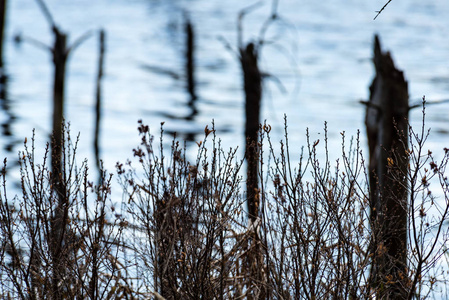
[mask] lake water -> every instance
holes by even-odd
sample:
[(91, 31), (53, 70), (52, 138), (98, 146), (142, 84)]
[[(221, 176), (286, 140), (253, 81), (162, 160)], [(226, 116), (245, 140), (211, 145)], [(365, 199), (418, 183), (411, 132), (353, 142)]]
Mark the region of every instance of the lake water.
[[(95, 95), (98, 49), (98, 29), (106, 29), (106, 48), (105, 75), (103, 83), (103, 117), (101, 125), (101, 156), (107, 169), (113, 171), (116, 161), (124, 161), (132, 155), (132, 148), (138, 144), (137, 120), (141, 119), (157, 134), (161, 122), (165, 122), (165, 129), (198, 140), (203, 138), (204, 127), (214, 119), (218, 134), (226, 148), (243, 144), (244, 106), (241, 73), (235, 53), (226, 49), (224, 39), (235, 51), (237, 36), (237, 16), (240, 10), (255, 1), (169, 0), (46, 0), (48, 6), (60, 28), (69, 34), (69, 44), (89, 30), (94, 30), (94, 35), (72, 52), (68, 66), (65, 117), (71, 124), (72, 133), (82, 133), (78, 156), (94, 162), (93, 142)], [(260, 65), (262, 70), (278, 79), (285, 92), (274, 79), (265, 81), (261, 116), (273, 127), (274, 140), (279, 140), (282, 134), (283, 115), (287, 113), (291, 144), (296, 152), (305, 142), (305, 129), (310, 128), (312, 139), (321, 138), (324, 121), (328, 122), (331, 155), (338, 158), (342, 131), (352, 136), (361, 128), (364, 143), (364, 107), (358, 101), (369, 98), (368, 88), (375, 73), (371, 62), (373, 35), (378, 32), (384, 49), (390, 50), (398, 67), (404, 71), (409, 83), (411, 102), (419, 102), (424, 94), (429, 102), (449, 99), (449, 1), (394, 0), (377, 19), (372, 19), (387, 0), (363, 1), (317, 1), (281, 0), (277, 10), (283, 21), (271, 26), (266, 35), (267, 44), (262, 49)], [(35, 0), (14, 0), (8, 2), (5, 60), (8, 77), (8, 110), (0, 110), (0, 123), (9, 125), (12, 135), (0, 135), (0, 158), (7, 157), (11, 163), (22, 148), (23, 139), (30, 136), (35, 127), (39, 147), (44, 145), (51, 130), (52, 65), (49, 52), (28, 43), (14, 44), (13, 37), (17, 34), (51, 45), (54, 41), (49, 27)], [(183, 28), (185, 14), (189, 15), (196, 33), (197, 99), (193, 113), (183, 79), (185, 34)], [(433, 129), (428, 146), (436, 152), (449, 146), (449, 102), (427, 107), (427, 125)], [(244, 19), (244, 40), (249, 41), (257, 39), (262, 25), (271, 13), (271, 2), (266, 1)], [(412, 124), (420, 124), (420, 112), (417, 108), (412, 114)], [(175, 79), (163, 72), (153, 72), (157, 68), (180, 75), (182, 79)]]
[[(245, 0), (47, 0), (48, 7), (61, 30), (69, 33), (69, 45), (89, 30), (95, 33), (71, 54), (67, 70), (65, 119), (70, 122), (72, 134), (80, 133), (78, 161), (88, 157), (95, 180), (93, 140), (95, 117), (95, 84), (98, 54), (98, 29), (106, 30), (106, 53), (100, 147), (105, 167), (112, 172), (117, 161), (123, 162), (132, 156), (132, 149), (139, 144), (137, 120), (142, 119), (156, 135), (162, 121), (167, 132), (178, 132), (181, 138), (188, 137), (193, 141), (188, 143), (189, 156), (193, 158), (197, 142), (204, 138), (204, 127), (213, 121), (225, 148), (242, 145), (244, 140), (244, 99), (240, 66), (235, 54), (237, 43), (237, 17), (240, 10), (256, 2)], [(432, 129), (427, 146), (440, 158), (444, 147), (449, 147), (449, 102), (443, 101), (449, 98), (449, 1), (393, 0), (377, 19), (372, 19), (387, 0), (355, 1), (279, 0), (278, 13), (282, 21), (270, 26), (265, 37), (267, 43), (262, 49), (260, 65), (262, 70), (278, 80), (265, 80), (261, 119), (272, 125), (273, 141), (281, 140), (284, 114), (288, 117), (289, 138), (294, 161), (306, 140), (305, 133), (309, 127), (312, 139), (323, 139), (323, 125), (327, 121), (331, 160), (340, 157), (341, 132), (345, 131), (347, 136), (353, 136), (360, 128), (363, 149), (366, 143), (364, 124), (365, 107), (359, 102), (369, 97), (368, 88), (374, 75), (371, 59), (374, 33), (379, 33), (383, 48), (391, 51), (397, 67), (403, 70), (408, 81), (411, 103), (419, 103), (424, 94), (429, 102), (443, 102), (428, 107), (426, 125)], [(5, 71), (8, 76), (6, 100), (0, 100), (0, 160), (7, 156), (9, 165), (8, 184), (18, 180), (17, 154), (23, 147), (23, 140), (36, 130), (38, 158), (51, 132), (52, 102), (52, 66), (50, 52), (29, 43), (16, 44), (13, 40), (16, 35), (48, 45), (53, 43), (51, 30), (35, 0), (8, 0), (5, 54)], [(183, 27), (186, 13), (191, 18), (196, 34), (196, 73), (198, 98), (192, 108), (183, 77), (185, 38)], [(266, 1), (244, 19), (244, 38), (246, 42), (258, 39), (261, 27), (270, 15), (271, 1)], [(420, 127), (422, 113), (416, 108), (411, 115), (412, 125)], [(111, 201), (120, 203), (121, 189), (115, 189)], [(226, 41), (234, 50), (227, 49)]]

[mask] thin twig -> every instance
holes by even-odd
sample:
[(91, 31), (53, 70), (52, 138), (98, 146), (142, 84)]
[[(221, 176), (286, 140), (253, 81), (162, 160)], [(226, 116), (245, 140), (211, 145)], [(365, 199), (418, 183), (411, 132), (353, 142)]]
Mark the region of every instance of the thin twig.
[(29, 37), (25, 36), (21, 36), (23, 37), (20, 37), (20, 41), (26, 43), (30, 44), (37, 47), (38, 48), (45, 50), (49, 50), (51, 53), (52, 49), (52, 48), (48, 46), (44, 43), (36, 39)]
[(55, 28), (56, 26), (53, 18), (47, 6), (43, 0), (36, 0), (44, 15), (47, 20), (52, 28)]
[(251, 12), (261, 6), (264, 3), (261, 1), (259, 1), (243, 9), (239, 12), (237, 26), (237, 34), (238, 32), (237, 39), (237, 44), (239, 49), (242, 49), (243, 45), (243, 19), (245, 15)]
[(67, 55), (72, 51), (73, 51), (79, 46), (86, 40), (91, 36), (95, 33), (94, 32), (93, 30), (89, 30), (73, 42), (73, 44), (69, 47), (67, 51)]
[(376, 19), (389, 4), (392, 0), (390, 0), (378, 11), (377, 12), (376, 16), (374, 18), (375, 21)]

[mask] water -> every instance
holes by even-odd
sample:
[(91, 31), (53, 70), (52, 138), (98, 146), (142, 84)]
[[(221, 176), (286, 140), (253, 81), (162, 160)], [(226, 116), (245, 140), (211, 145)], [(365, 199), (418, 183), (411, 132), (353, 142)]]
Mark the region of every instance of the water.
[[(156, 134), (162, 121), (167, 132), (177, 131), (181, 137), (189, 136), (194, 140), (202, 140), (204, 127), (213, 120), (225, 147), (241, 145), (243, 141), (244, 107), (241, 74), (235, 53), (226, 49), (223, 39), (236, 50), (236, 24), (238, 12), (255, 1), (155, 0), (103, 0), (91, 1), (47, 0), (48, 6), (60, 28), (69, 34), (69, 45), (90, 29), (96, 33), (72, 52), (68, 66), (65, 112), (73, 133), (82, 132), (78, 156), (94, 162), (93, 145), (95, 90), (98, 50), (97, 29), (105, 28), (107, 44), (103, 90), (103, 113), (100, 148), (106, 168), (112, 171), (116, 162), (130, 157), (132, 148), (138, 144), (137, 120), (142, 119)], [(360, 128), (364, 134), (364, 108), (358, 101), (369, 98), (368, 89), (374, 73), (371, 61), (373, 34), (379, 32), (383, 48), (391, 51), (397, 66), (404, 71), (409, 83), (411, 100), (418, 102), (424, 94), (429, 102), (449, 98), (449, 44), (447, 40), (449, 24), (449, 1), (441, 0), (431, 2), (394, 0), (374, 22), (375, 11), (380, 9), (385, 1), (303, 1), (281, 0), (277, 11), (285, 22), (275, 24), (269, 28), (265, 39), (275, 42), (263, 47), (260, 68), (279, 80), (286, 92), (282, 92), (274, 80), (266, 80), (261, 117), (272, 125), (275, 140), (281, 139), (283, 114), (288, 115), (291, 146), (297, 151), (305, 142), (305, 130), (309, 127), (313, 139), (321, 138), (324, 121), (328, 122), (330, 149), (340, 149), (340, 131), (353, 136)], [(51, 130), (51, 105), (52, 71), (49, 52), (27, 43), (16, 45), (12, 40), (17, 33), (49, 45), (53, 42), (49, 26), (34, 0), (15, 0), (8, 3), (5, 61), (8, 77), (9, 109), (0, 111), (0, 123), (9, 123), (12, 136), (0, 136), (0, 156), (14, 160), (24, 138), (29, 137), (35, 127), (39, 145), (44, 145)], [(158, 67), (183, 76), (184, 30), (184, 13), (189, 14), (196, 32), (197, 94), (196, 115), (192, 115), (184, 80), (149, 70), (144, 66)], [(436, 151), (448, 146), (449, 104), (429, 105), (427, 125), (433, 130), (428, 146)], [(262, 6), (247, 16), (244, 21), (244, 41), (258, 38), (260, 28), (270, 14), (271, 3), (266, 0)], [(412, 114), (412, 123), (420, 125), (420, 112), (417, 108)], [(338, 157), (339, 151), (334, 150), (331, 155)]]
[[(107, 47), (103, 88), (103, 114), (100, 145), (102, 158), (108, 170), (113, 171), (116, 161), (124, 161), (132, 155), (132, 149), (140, 142), (137, 133), (137, 120), (141, 119), (157, 134), (162, 121), (167, 131), (177, 131), (182, 138), (188, 136), (197, 141), (202, 140), (204, 127), (213, 120), (225, 148), (243, 145), (244, 107), (241, 74), (236, 54), (226, 49), (222, 40), (227, 41), (235, 51), (237, 38), (236, 25), (238, 11), (256, 1), (172, 0), (46, 0), (58, 26), (69, 34), (69, 45), (90, 29), (96, 34), (71, 53), (67, 76), (66, 103), (66, 120), (70, 121), (72, 133), (81, 132), (78, 159), (87, 157), (93, 166), (94, 159), (93, 148), (95, 89), (98, 49), (97, 32), (101, 27), (106, 30)], [(362, 1), (350, 0), (345, 1), (279, 0), (279, 14), (285, 22), (271, 26), (266, 37), (275, 43), (264, 46), (261, 59), (262, 70), (277, 78), (285, 89), (285, 94), (272, 79), (265, 82), (262, 118), (272, 125), (275, 142), (282, 137), (283, 117), (287, 113), (292, 150), (297, 158), (300, 147), (305, 144), (305, 130), (309, 128), (313, 139), (323, 139), (322, 127), (328, 121), (330, 158), (338, 158), (342, 131), (351, 136), (361, 129), (364, 146), (364, 107), (358, 102), (369, 97), (368, 89), (374, 74), (371, 61), (373, 34), (379, 33), (383, 48), (391, 51), (397, 66), (406, 72), (412, 102), (419, 102), (424, 94), (429, 102), (449, 99), (449, 1), (394, 0), (374, 22), (375, 11), (380, 9), (387, 0)], [(5, 54), (8, 102), (3, 102), (0, 111), (0, 122), (3, 126), (0, 138), (0, 160), (8, 156), (11, 182), (18, 178), (17, 168), (14, 164), (25, 137), (31, 138), (32, 130), (36, 129), (38, 153), (42, 152), (51, 130), (51, 113), (52, 69), (49, 52), (27, 43), (16, 45), (12, 38), (19, 33), (50, 46), (53, 41), (50, 28), (34, 0), (9, 0)], [(160, 69), (183, 76), (184, 31), (183, 26), (185, 12), (189, 14), (196, 32), (197, 93), (199, 97), (195, 104), (198, 113), (193, 116), (184, 81), (145, 68)], [(426, 124), (433, 130), (427, 145), (438, 157), (444, 147), (449, 147), (449, 103), (428, 106)], [(271, 2), (265, 1), (264, 5), (247, 16), (244, 23), (245, 42), (257, 38), (262, 25), (270, 14)], [(412, 111), (412, 123), (419, 128), (421, 119), (419, 108)], [(192, 157), (196, 146), (189, 142), (189, 153)]]

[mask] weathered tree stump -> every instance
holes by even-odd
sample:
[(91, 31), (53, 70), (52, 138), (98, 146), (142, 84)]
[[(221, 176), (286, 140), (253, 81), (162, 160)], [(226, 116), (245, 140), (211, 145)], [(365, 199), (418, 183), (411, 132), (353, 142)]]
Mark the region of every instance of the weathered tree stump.
[(372, 246), (373, 262), (370, 279), (371, 284), (379, 299), (403, 299), (407, 282), (407, 215), (408, 195), (407, 184), (408, 158), (407, 150), (408, 146), (408, 120), (409, 104), (408, 85), (403, 73), (396, 68), (389, 52), (383, 53), (377, 34), (374, 39), (374, 62), (376, 75), (370, 87), (370, 99), (367, 104), (366, 115), (366, 123), (370, 157), (369, 164), (370, 197), (371, 213), (370, 221), (373, 234), (373, 242)]

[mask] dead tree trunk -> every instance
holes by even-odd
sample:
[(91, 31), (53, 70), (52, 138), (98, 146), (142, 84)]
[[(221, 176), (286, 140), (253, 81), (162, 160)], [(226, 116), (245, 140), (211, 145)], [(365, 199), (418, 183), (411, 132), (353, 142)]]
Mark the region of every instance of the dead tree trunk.
[(105, 31), (101, 29), (99, 39), (99, 51), (98, 70), (96, 84), (96, 104), (95, 111), (96, 115), (95, 122), (94, 148), (97, 168), (100, 174), (99, 177), (99, 183), (101, 184), (100, 180), (102, 179), (101, 172), (100, 160), (99, 137), (100, 128), (101, 110), (101, 100), (102, 96), (101, 89), (101, 83), (103, 76), (104, 55), (105, 51)]
[(53, 128), (52, 151), (51, 155), (52, 161), (52, 179), (57, 181), (60, 174), (62, 136), (63, 130), (64, 100), (64, 93), (67, 61), (70, 53), (86, 39), (90, 36), (90, 32), (86, 33), (73, 43), (73, 45), (69, 47), (67, 45), (67, 35), (57, 27), (48, 8), (43, 0), (36, 0), (49, 24), (54, 35), (54, 43), (52, 47), (48, 47), (44, 44), (33, 39), (29, 40), (35, 45), (50, 50), (52, 56), (52, 60), (54, 68), (53, 103)]
[(195, 39), (193, 27), (189, 19), (187, 19), (185, 24), (186, 40), (186, 68), (187, 86), (188, 92), (191, 98), (191, 102), (193, 102), (197, 99), (196, 92), (195, 72), (194, 55), (194, 49), (195, 45), (194, 43)]
[[(193, 120), (196, 115), (198, 114), (198, 110), (196, 106), (197, 95), (196, 92), (195, 67), (195, 33), (194, 28), (189, 18), (186, 15), (185, 26), (186, 43), (185, 54), (185, 71), (187, 83), (187, 91), (190, 97), (188, 104), (189, 108), (191, 109), (191, 113), (186, 117), (186, 120)], [(195, 140), (193, 134), (188, 134), (186, 139), (191, 141)]]
[(64, 277), (65, 269), (67, 266), (64, 262), (64, 250), (65, 238), (67, 231), (67, 225), (66, 221), (68, 212), (68, 198), (65, 183), (64, 168), (62, 159), (63, 145), (63, 126), (64, 96), (65, 80), (67, 56), (68, 52), (66, 47), (67, 41), (67, 35), (61, 32), (55, 27), (53, 27), (55, 41), (52, 49), (54, 69), (53, 102), (53, 133), (51, 145), (52, 186), (58, 200), (58, 203), (55, 209), (52, 222), (51, 249), (54, 270), (52, 292), (55, 299), (62, 296), (61, 282)]
[(54, 46), (52, 50), (53, 55), (54, 73), (53, 100), (53, 121), (52, 164), (52, 174), (56, 177), (60, 175), (62, 132), (64, 105), (64, 100), (65, 78), (67, 57), (68, 53), (67, 48), (67, 35), (61, 32), (57, 28), (53, 28), (55, 40)]
[(395, 68), (394, 63), (389, 53), (383, 53), (378, 37), (374, 38), (374, 62), (376, 75), (370, 88), (371, 93), (366, 112), (366, 123), (370, 157), (369, 167), (371, 218), (371, 226), (373, 233), (373, 243), (372, 247), (373, 261), (370, 279), (371, 284), (379, 299), (403, 299), (407, 283), (407, 207), (408, 199), (407, 183), (408, 157), (407, 153), (408, 143), (408, 84), (404, 77), (403, 72)]
[[(87, 34), (78, 39), (71, 47), (67, 47), (67, 35), (56, 26), (52, 16), (48, 8), (43, 0), (38, 0), (37, 2), (50, 25), (52, 31), (54, 35), (54, 43), (52, 47), (48, 47), (52, 55), (52, 60), (54, 68), (53, 101), (53, 133), (51, 143), (51, 185), (53, 194), (56, 204), (52, 213), (50, 233), (48, 240), (52, 263), (52, 279), (51, 294), (54, 299), (60, 299), (65, 292), (64, 282), (68, 280), (66, 275), (71, 263), (69, 259), (73, 259), (68, 252), (67, 245), (67, 237), (70, 232), (68, 221), (69, 200), (68, 189), (66, 183), (64, 152), (64, 130), (63, 126), (64, 106), (64, 96), (67, 62), (70, 52), (80, 44), (90, 35)], [(36, 43), (42, 47), (42, 43)]]
[(247, 171), (247, 182), (246, 186), (247, 196), (248, 215), (250, 221), (254, 222), (258, 216), (259, 202), (258, 175), (258, 133), (260, 121), (260, 105), (262, 93), (262, 78), (258, 66), (258, 60), (257, 51), (253, 43), (249, 43), (244, 49), (240, 49), (240, 56), (244, 79), (245, 103), (245, 109), (246, 123), (245, 127), (246, 149)]
[(247, 258), (249, 282), (248, 286), (251, 291), (248, 295), (247, 299), (266, 299), (267, 292), (265, 286), (265, 280), (263, 272), (263, 258), (260, 237), (258, 230), (257, 221), (259, 214), (260, 199), (258, 177), (259, 164), (258, 133), (260, 121), (260, 107), (262, 92), (262, 77), (258, 67), (258, 51), (253, 43), (249, 43), (245, 48), (240, 48), (240, 59), (243, 72), (245, 97), (245, 110), (246, 122), (245, 127), (246, 149), (247, 175), (247, 181), (246, 186), (247, 196), (248, 218), (250, 226), (254, 224), (254, 236), (249, 245), (249, 250)]

